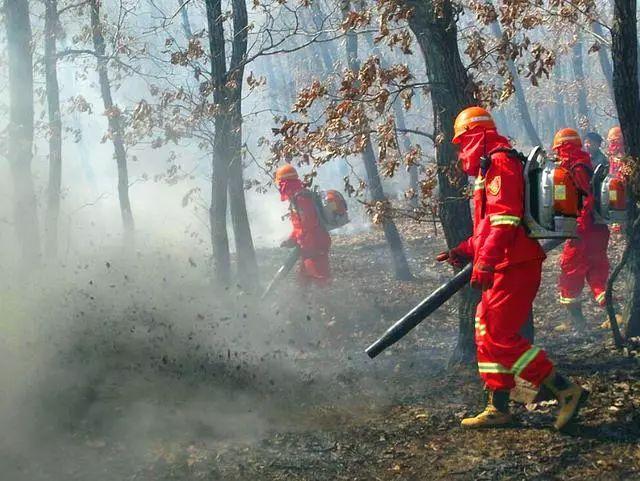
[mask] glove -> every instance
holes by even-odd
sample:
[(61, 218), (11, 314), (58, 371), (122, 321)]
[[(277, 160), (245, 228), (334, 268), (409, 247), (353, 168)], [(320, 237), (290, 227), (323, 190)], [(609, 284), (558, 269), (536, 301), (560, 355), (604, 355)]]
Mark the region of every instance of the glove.
[(458, 249), (454, 248), (449, 251), (444, 251), (437, 255), (436, 259), (438, 262), (442, 262), (447, 261), (451, 265), (459, 268), (463, 266), (471, 260)]
[(297, 245), (294, 239), (292, 238), (288, 238), (284, 240), (283, 240), (280, 245), (281, 248), (293, 248)]
[(473, 266), (473, 269), (470, 283), (472, 288), (478, 289), (484, 291), (489, 289), (493, 286), (494, 280), (494, 269), (492, 266), (478, 263)]

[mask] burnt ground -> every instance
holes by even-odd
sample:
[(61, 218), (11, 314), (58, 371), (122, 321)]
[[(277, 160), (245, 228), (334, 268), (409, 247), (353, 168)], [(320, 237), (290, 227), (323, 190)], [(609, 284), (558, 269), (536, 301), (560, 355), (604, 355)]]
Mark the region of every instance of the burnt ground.
[[(48, 331), (29, 344), (54, 346), (25, 386), (4, 422), (0, 468), (9, 481), (70, 480), (323, 480), (640, 479), (640, 364), (637, 357), (613, 349), (610, 332), (601, 327), (604, 315), (588, 302), (589, 331), (578, 336), (567, 324), (555, 300), (556, 252), (546, 262), (544, 283), (535, 307), (536, 343), (546, 349), (562, 371), (571, 375), (592, 392), (579, 422), (567, 433), (556, 433), (551, 426), (554, 404), (514, 405), (520, 424), (513, 428), (479, 432), (461, 431), (459, 420), (482, 407), (481, 387), (474, 366), (446, 368), (456, 337), (455, 303), (447, 304), (386, 353), (370, 361), (363, 349), (407, 310), (450, 275), (448, 268), (432, 261), (443, 242), (428, 229), (403, 228), (416, 281), (399, 283), (390, 276), (381, 233), (375, 232), (336, 238), (333, 259), (336, 283), (324, 293), (309, 295), (285, 285), (273, 299), (259, 303), (239, 287), (211, 297), (210, 287), (185, 273), (160, 292), (135, 287), (150, 275), (117, 274), (127, 282), (110, 284), (115, 267), (108, 267), (100, 281), (116, 293), (92, 293), (93, 283), (68, 291), (64, 298), (74, 315), (52, 333)], [(285, 253), (265, 250), (263, 271), (274, 271)]]

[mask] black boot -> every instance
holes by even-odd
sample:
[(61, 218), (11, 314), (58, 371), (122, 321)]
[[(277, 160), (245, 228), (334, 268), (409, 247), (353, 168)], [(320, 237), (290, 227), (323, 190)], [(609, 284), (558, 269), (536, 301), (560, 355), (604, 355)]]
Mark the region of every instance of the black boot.
[(583, 314), (582, 309), (581, 303), (576, 303), (567, 305), (567, 309), (571, 323), (576, 331), (580, 332), (584, 332), (586, 328), (587, 321)]

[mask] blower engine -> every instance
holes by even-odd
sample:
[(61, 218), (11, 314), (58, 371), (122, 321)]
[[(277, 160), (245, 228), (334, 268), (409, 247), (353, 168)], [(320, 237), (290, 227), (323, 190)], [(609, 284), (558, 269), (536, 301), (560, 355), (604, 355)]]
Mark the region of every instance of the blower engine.
[(335, 230), (349, 223), (348, 209), (346, 201), (341, 193), (336, 190), (327, 190), (325, 191), (313, 191), (313, 195), (319, 215), (327, 231)]
[(526, 160), (524, 168), (525, 188), (525, 225), (528, 230), (529, 237), (537, 239), (554, 239), (577, 238), (577, 219), (581, 202), (581, 196), (568, 170), (562, 167), (552, 159), (546, 157), (541, 147), (537, 146), (530, 153)]
[(595, 219), (597, 223), (604, 224), (623, 223), (627, 221), (626, 198), (626, 185), (622, 179), (615, 173), (611, 173), (608, 164), (604, 163), (596, 167), (592, 180), (592, 187), (595, 198)]

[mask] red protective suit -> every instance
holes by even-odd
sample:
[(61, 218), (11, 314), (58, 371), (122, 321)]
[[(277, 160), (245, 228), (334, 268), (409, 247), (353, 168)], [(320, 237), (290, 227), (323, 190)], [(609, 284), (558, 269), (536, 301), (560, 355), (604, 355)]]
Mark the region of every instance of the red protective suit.
[(558, 282), (560, 303), (566, 305), (581, 303), (581, 294), (586, 280), (590, 287), (597, 303), (604, 307), (606, 284), (609, 272), (609, 265), (607, 254), (609, 235), (609, 231), (606, 225), (594, 223), (594, 199), (591, 187), (591, 163), (589, 155), (579, 147), (573, 144), (564, 144), (556, 150), (562, 166), (571, 172), (574, 182), (583, 195), (583, 205), (578, 218), (578, 238), (568, 240), (565, 244), (560, 260), (561, 271)]
[(290, 202), (290, 214), (293, 230), (289, 237), (289, 242), (296, 245), (300, 248), (301, 256), (299, 275), (299, 282), (304, 286), (312, 285), (325, 286), (331, 282), (331, 276), (329, 260), (329, 251), (331, 244), (331, 238), (319, 219), (317, 209), (310, 192), (305, 188), (299, 179), (288, 179), (280, 181), (281, 200)]
[(621, 165), (621, 158), (625, 155), (624, 150), (624, 144), (622, 139), (610, 139), (607, 151), (609, 163), (609, 172), (613, 175), (618, 175)]
[[(507, 153), (495, 150), (512, 148), (507, 140), (495, 131), (475, 128), (461, 136), (461, 150), (459, 155), (464, 172), (476, 178), (473, 201), (474, 207), (474, 227), (473, 236), (458, 246), (469, 258), (473, 258), (474, 267), (482, 266), (490, 271), (494, 270), (492, 287), (484, 291), (476, 315), (476, 340), (479, 372), (489, 390), (506, 390), (514, 387), (514, 375), (519, 376), (537, 386), (549, 375), (553, 367), (543, 350), (533, 346), (519, 334), (528, 317), (541, 280), (541, 266), (545, 255), (537, 241), (528, 238), (521, 223), (524, 213), (524, 181), (522, 164), (518, 159)], [(489, 168), (481, 168), (481, 158), (491, 152)]]

